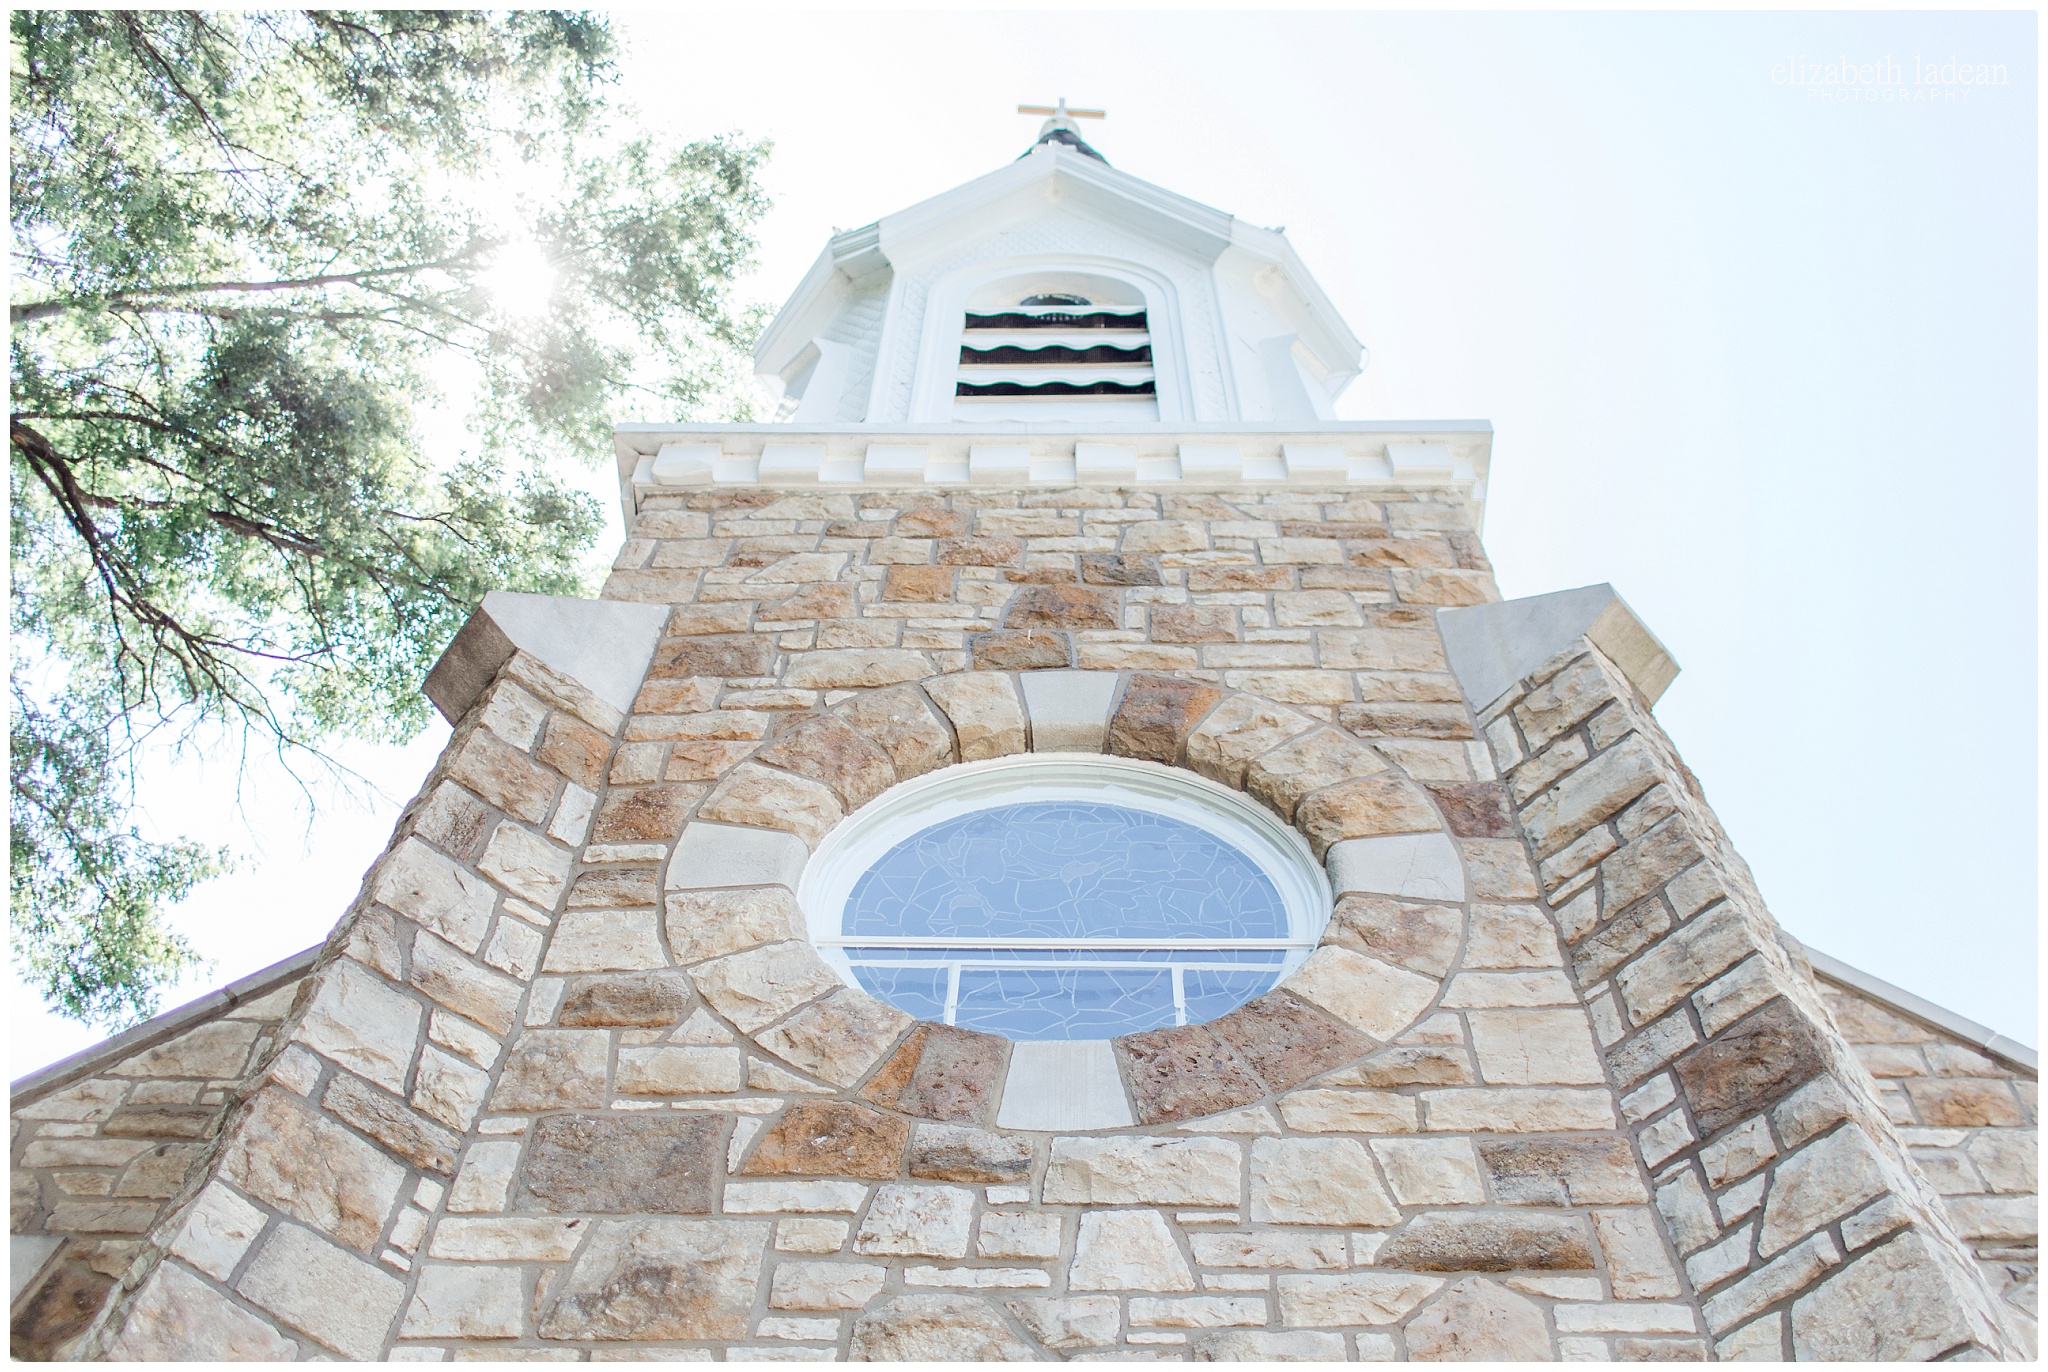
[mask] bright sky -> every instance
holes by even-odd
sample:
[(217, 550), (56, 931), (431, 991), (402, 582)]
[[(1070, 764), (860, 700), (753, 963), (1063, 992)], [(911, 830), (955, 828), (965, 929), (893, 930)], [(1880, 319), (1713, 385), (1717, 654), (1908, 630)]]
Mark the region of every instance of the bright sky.
[[(1339, 410), (1346, 419), (1486, 418), (1497, 427), (1485, 538), (1508, 597), (1612, 581), (1685, 669), (1657, 709), (1785, 927), (1815, 947), (2028, 1043), (2036, 1043), (2036, 32), (2032, 14), (861, 14), (622, 15), (634, 51), (625, 83), (656, 125), (685, 138), (732, 130), (775, 142), (755, 298), (783, 301), (835, 227), (855, 227), (996, 168), (1028, 147), (1038, 122), (1011, 110), (1057, 97), (1110, 112), (1088, 135), (1116, 167), (1288, 235), (1372, 354)], [(409, 747), (349, 754), (392, 798), (307, 819), (289, 787), (259, 768), (237, 813), (228, 759), (166, 777), (148, 796), (153, 823), (251, 853), (243, 873), (199, 890), (176, 919), (216, 963), (165, 1001), (168, 1006), (319, 941), (341, 914), (446, 736), (439, 730)], [(95, 1041), (16, 990), (11, 1002), (15, 1075)], [(1797, 77), (1845, 59), (1878, 85), (1823, 87)], [(1958, 66), (2004, 68), (2000, 85), (1946, 84)]]

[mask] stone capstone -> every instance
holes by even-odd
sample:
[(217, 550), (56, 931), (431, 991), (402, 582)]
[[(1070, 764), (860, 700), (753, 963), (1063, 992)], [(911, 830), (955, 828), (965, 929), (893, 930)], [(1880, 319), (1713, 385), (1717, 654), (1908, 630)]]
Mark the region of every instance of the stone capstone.
[(524, 1175), (524, 1194), (545, 1209), (560, 1212), (699, 1214), (711, 1211), (713, 1184), (723, 1151), (722, 1124), (714, 1117), (634, 1112), (620, 1115), (559, 1115), (542, 1118), (534, 1128)]

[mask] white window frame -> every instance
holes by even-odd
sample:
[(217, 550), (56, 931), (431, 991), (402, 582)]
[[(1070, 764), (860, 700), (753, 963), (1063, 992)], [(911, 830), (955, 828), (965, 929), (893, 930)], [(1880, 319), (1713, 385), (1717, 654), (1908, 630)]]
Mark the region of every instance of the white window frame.
[[(1275, 973), (1275, 985), (1294, 971), (1318, 945), (1334, 900), (1326, 874), (1299, 832), (1238, 793), (1188, 771), (1141, 760), (1071, 754), (1015, 756), (949, 767), (892, 788), (837, 825), (821, 842), (804, 869), (797, 893), (812, 944), (848, 985), (859, 985), (845, 950), (850, 946), (865, 948), (1079, 949), (1279, 950), (1285, 954)], [(1239, 852), (1272, 881), (1287, 915), (1288, 933), (1278, 939), (1051, 939), (973, 940), (920, 936), (847, 936), (842, 929), (845, 905), (861, 875), (897, 844), (936, 823), (990, 808), (1045, 800), (1071, 800), (1118, 805), (1190, 824)], [(1133, 964), (1162, 971), (1173, 970), (1177, 1022), (1186, 1023), (1182, 973), (1204, 965), (1194, 962)], [(919, 967), (950, 966), (945, 1022), (954, 1017), (960, 966), (922, 959)], [(1120, 963), (1054, 963), (1048, 966), (1118, 968)], [(1035, 968), (1036, 962), (1001, 963), (1005, 968)]]

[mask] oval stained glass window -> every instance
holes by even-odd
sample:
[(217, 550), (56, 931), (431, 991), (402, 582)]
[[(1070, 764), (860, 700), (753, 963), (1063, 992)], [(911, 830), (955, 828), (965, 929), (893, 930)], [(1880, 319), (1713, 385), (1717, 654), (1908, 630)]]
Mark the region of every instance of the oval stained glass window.
[(1232, 794), (1200, 795), (1204, 782), (1158, 767), (1137, 786), (1131, 771), (1151, 764), (1067, 761), (1048, 769), (1014, 761), (993, 766), (1019, 773), (1013, 785), (992, 788), (963, 777), (950, 799), (941, 785), (912, 796), (836, 854), (820, 848), (827, 866), (841, 869), (821, 912), (819, 884), (806, 879), (815, 937), (844, 973), (869, 993), (917, 1017), (1023, 1040), (1096, 1039), (1213, 1019), (1272, 988), (1314, 942), (1301, 906), (1315, 884), (1286, 869), (1307, 855), (1226, 810), (1247, 805)]

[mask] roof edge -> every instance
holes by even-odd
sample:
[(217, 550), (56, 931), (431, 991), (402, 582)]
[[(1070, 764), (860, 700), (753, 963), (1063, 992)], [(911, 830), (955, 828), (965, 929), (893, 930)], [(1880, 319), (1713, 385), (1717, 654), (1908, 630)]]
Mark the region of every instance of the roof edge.
[(150, 1048), (209, 1018), (269, 993), (281, 984), (306, 974), (326, 947), (325, 941), (248, 975), (177, 1008), (162, 1013), (104, 1041), (73, 1054), (10, 1083), (10, 1108), (18, 1107), (95, 1073), (102, 1065)]
[(1807, 946), (1805, 951), (1814, 972), (1820, 977), (1861, 994), (1910, 1019), (1970, 1043), (1988, 1054), (2038, 1076), (2038, 1051), (1989, 1028)]

